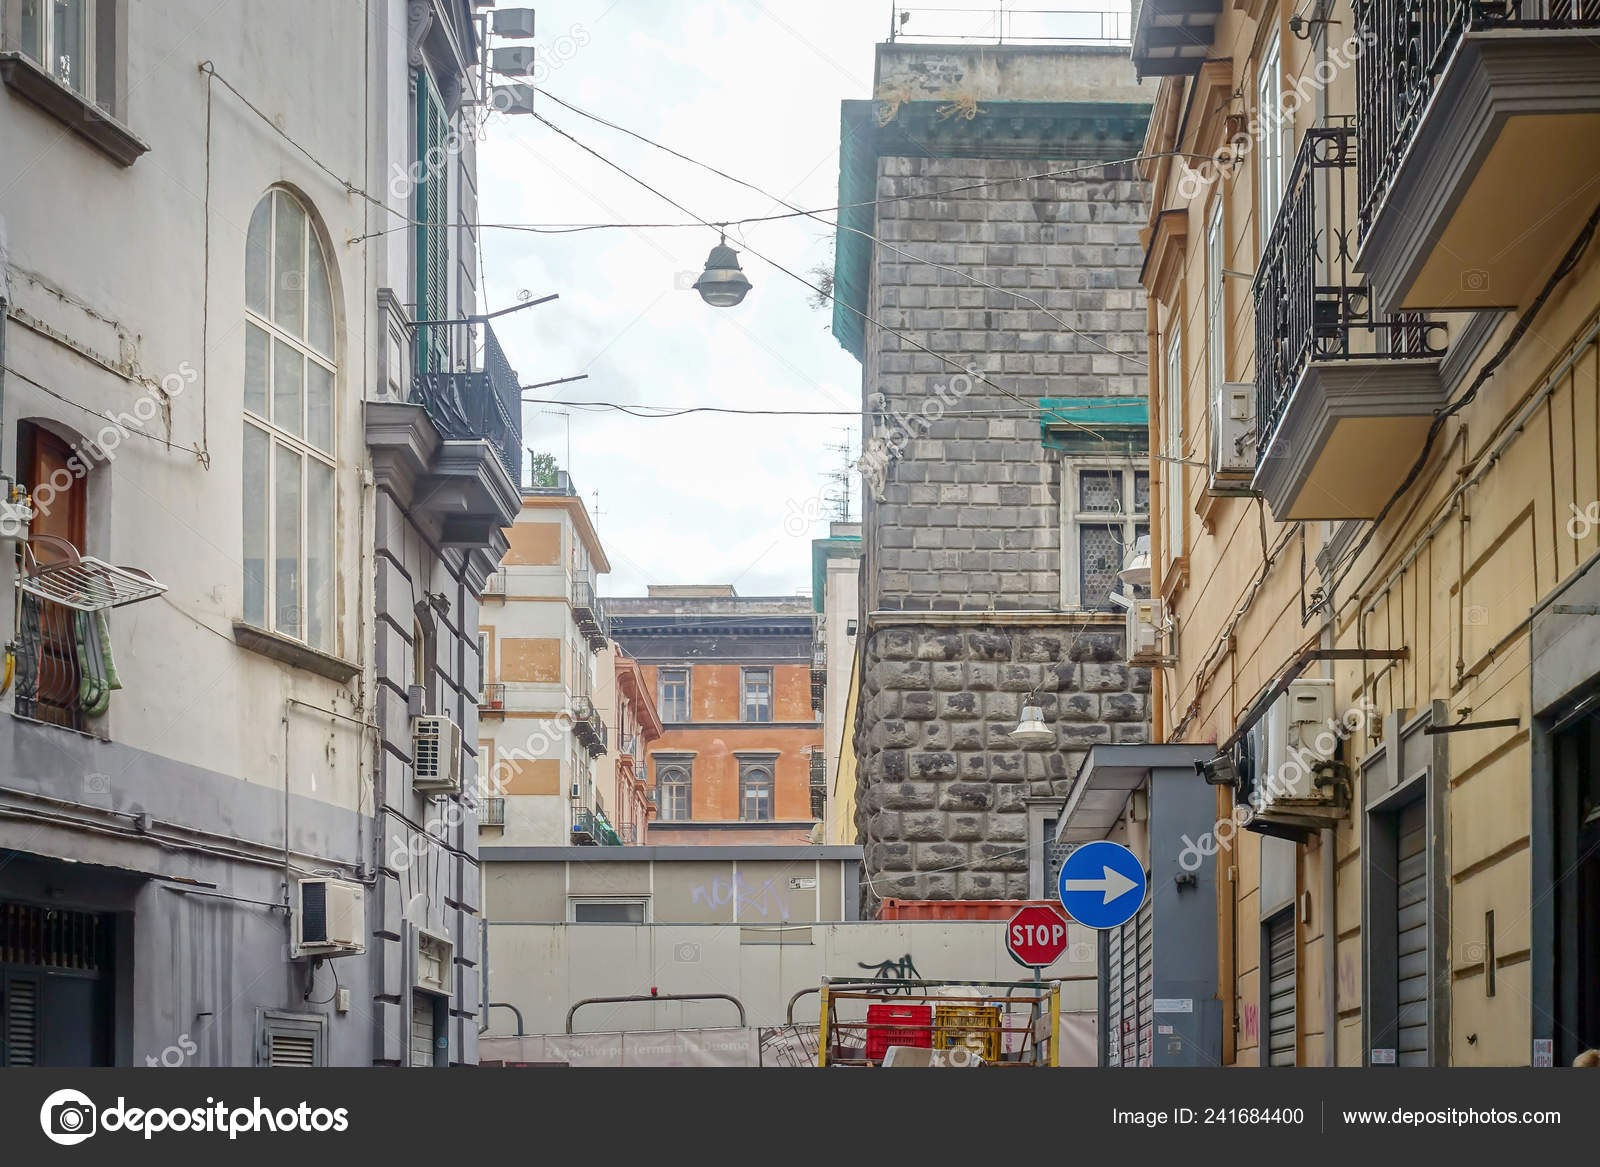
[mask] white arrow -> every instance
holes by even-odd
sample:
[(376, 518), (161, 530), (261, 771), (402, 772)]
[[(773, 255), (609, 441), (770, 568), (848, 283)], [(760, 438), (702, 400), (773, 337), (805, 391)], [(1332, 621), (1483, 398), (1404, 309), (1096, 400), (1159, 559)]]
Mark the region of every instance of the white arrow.
[(1069, 879), (1065, 881), (1065, 890), (1069, 892), (1084, 892), (1103, 891), (1102, 905), (1106, 905), (1139, 886), (1135, 881), (1108, 866), (1103, 866), (1103, 879)]

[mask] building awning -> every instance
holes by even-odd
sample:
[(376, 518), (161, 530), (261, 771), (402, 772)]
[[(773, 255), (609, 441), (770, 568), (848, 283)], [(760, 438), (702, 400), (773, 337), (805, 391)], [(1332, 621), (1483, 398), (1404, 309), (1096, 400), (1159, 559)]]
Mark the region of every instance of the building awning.
[(1108, 442), (1120, 450), (1148, 451), (1148, 401), (1143, 398), (1112, 398), (1100, 397), (1040, 398), (1041, 442), (1047, 448), (1082, 453), (1102, 452)]
[(1143, 786), (1153, 770), (1176, 770), (1193, 774), (1194, 763), (1215, 756), (1215, 745), (1203, 743), (1177, 743), (1173, 744), (1099, 745), (1092, 748), (1086, 758), (1057, 822), (1056, 841), (1060, 843), (1083, 843), (1105, 839), (1120, 818), (1133, 791)]

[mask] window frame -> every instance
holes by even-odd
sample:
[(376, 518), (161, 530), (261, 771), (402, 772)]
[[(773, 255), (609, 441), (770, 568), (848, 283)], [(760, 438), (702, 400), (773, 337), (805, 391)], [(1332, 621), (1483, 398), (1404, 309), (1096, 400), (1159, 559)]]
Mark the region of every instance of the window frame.
[[(252, 499), (247, 488), (243, 499), (247, 512), (242, 539), (248, 539), (249, 509), (257, 505), (265, 514), (262, 551), (261, 612), (252, 611), (246, 581), (242, 617), (245, 624), (298, 642), (317, 651), (338, 655), (341, 638), (338, 596), (340, 462), (337, 449), (340, 419), (339, 326), (334, 289), (333, 263), (311, 206), (294, 192), (280, 185), (267, 188), (251, 212), (252, 227), (263, 203), (269, 203), (264, 257), (266, 300), (260, 312), (249, 303), (254, 277), (248, 242), (243, 303), (246, 361), (242, 415), (244, 441), (264, 440), (266, 453), (260, 501)], [(297, 458), (299, 468), (296, 571), (297, 593), (294, 628), (282, 626), (278, 588), (280, 451)], [(300, 256), (302, 337), (274, 319), (278, 276), (278, 207), (283, 199), (295, 205), (303, 221), (304, 243)], [(321, 640), (312, 640), (311, 533), (320, 509), (312, 498), (313, 465), (326, 471), (328, 492), (325, 511), (328, 533), (326, 580), (327, 627)], [(300, 359), (298, 434), (284, 426), (276, 415), (277, 373), (280, 345)], [(326, 291), (330, 353), (323, 353), (311, 340), (312, 248), (319, 254)], [(320, 448), (310, 436), (313, 365), (328, 375), (328, 449)], [(248, 404), (248, 355), (252, 328), (265, 337), (262, 413)], [(250, 556), (242, 555), (247, 582)]]
[(1215, 402), (1226, 379), (1226, 327), (1224, 257), (1224, 199), (1219, 191), (1214, 197), (1207, 217), (1204, 240), (1207, 308), (1208, 399)]
[[(692, 759), (674, 757), (669, 759), (653, 758), (654, 770), (654, 785), (657, 792), (657, 820), (663, 822), (685, 822), (693, 820), (693, 774)], [(684, 814), (669, 813), (671, 806), (668, 797), (668, 787), (675, 791), (682, 790)], [(683, 781), (668, 781), (668, 775), (677, 770), (683, 774)]]
[[(740, 721), (749, 724), (771, 724), (774, 719), (775, 690), (775, 671), (769, 666), (741, 667), (741, 688)], [(751, 689), (752, 681), (765, 684), (765, 717), (751, 717)]]
[[(1136, 510), (1137, 475), (1151, 476), (1147, 466), (1141, 465), (1138, 452), (1119, 457), (1066, 454), (1062, 456), (1061, 563), (1061, 605), (1065, 611), (1106, 611), (1110, 608), (1086, 608), (1082, 598), (1081, 527), (1122, 524), (1124, 545), (1131, 550), (1141, 525), (1149, 532), (1150, 510)], [(1119, 511), (1090, 511), (1083, 509), (1081, 501), (1081, 474), (1085, 471), (1108, 471), (1122, 474), (1119, 490)], [(1147, 487), (1147, 500), (1153, 486), (1151, 482)]]
[[(634, 926), (652, 923), (650, 895), (624, 896), (598, 896), (568, 895), (567, 900), (566, 923), (571, 924), (610, 926)], [(639, 906), (641, 917), (640, 921), (593, 920), (578, 920), (578, 910), (583, 907), (606, 905)]]
[[(676, 724), (686, 724), (692, 720), (691, 693), (691, 670), (686, 666), (659, 667), (657, 675), (657, 697), (658, 709), (663, 723)], [(677, 684), (677, 678), (681, 673), (682, 693), (681, 704), (669, 705), (666, 699), (666, 688), (668, 684), (668, 674), (674, 674), (672, 683)], [(668, 716), (669, 707), (685, 715), (680, 718)]]
[[(762, 759), (742, 761), (739, 768), (739, 821), (744, 822), (771, 822), (776, 820), (775, 809), (776, 786), (775, 761)], [(749, 814), (752, 791), (765, 791), (766, 814)], [(765, 781), (754, 781), (758, 776), (763, 776)]]
[(83, 28), (83, 74), (87, 86), (81, 90), (61, 76), (54, 62), (59, 57), (55, 51), (53, 9), (57, 0), (38, 0), (42, 11), (37, 36), (33, 44), (28, 43), (22, 32), (21, 20), (22, 12), (19, 3), (17, 34), (20, 52), (56, 82), (85, 102), (110, 111), (109, 97), (97, 94), (100, 87), (98, 72), (100, 48), (97, 42), (101, 17), (99, 0), (81, 0)]
[(1161, 461), (1162, 493), (1164, 513), (1162, 526), (1164, 559), (1169, 563), (1182, 557), (1184, 532), (1183, 502), (1184, 496), (1184, 430), (1182, 414), (1183, 396), (1183, 332), (1181, 324), (1175, 322), (1167, 347), (1163, 371), (1162, 415), (1163, 433), (1161, 447), (1165, 458)]
[(1257, 136), (1260, 143), (1256, 168), (1259, 253), (1264, 254), (1277, 214), (1286, 193), (1288, 172), (1292, 153), (1287, 140), (1293, 133), (1292, 119), (1285, 119), (1282, 49), (1282, 37), (1275, 30), (1262, 53), (1256, 76)]

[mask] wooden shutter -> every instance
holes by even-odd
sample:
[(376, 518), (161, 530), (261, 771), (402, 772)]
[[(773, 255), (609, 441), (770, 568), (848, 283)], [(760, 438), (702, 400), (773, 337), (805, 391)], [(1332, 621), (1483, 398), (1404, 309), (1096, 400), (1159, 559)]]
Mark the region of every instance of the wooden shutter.
[[(448, 318), (447, 283), (448, 243), (447, 212), (448, 160), (447, 151), (448, 127), (443, 106), (426, 69), (418, 69), (416, 92), (417, 128), (416, 136), (418, 181), (415, 193), (415, 216), (419, 223), (438, 225), (417, 227), (416, 282), (416, 318), (420, 320), (440, 320)], [(423, 328), (418, 331), (417, 355), (419, 372), (447, 371), (446, 331), (441, 328)]]
[(0, 1067), (33, 1066), (38, 1064), (39, 1039), (40, 983), (36, 977), (11, 975), (0, 979), (0, 1055)]
[(1396, 922), (1398, 1065), (1429, 1065), (1428, 1036), (1429, 998), (1428, 956), (1429, 952), (1429, 907), (1426, 844), (1426, 799), (1418, 799), (1398, 813), (1398, 882), (1396, 904)]

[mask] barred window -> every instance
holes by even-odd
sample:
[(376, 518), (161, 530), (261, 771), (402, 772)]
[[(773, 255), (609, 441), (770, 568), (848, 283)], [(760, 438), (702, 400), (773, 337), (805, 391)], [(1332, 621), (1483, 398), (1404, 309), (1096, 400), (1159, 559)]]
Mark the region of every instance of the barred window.
[(1102, 610), (1111, 608), (1108, 597), (1113, 590), (1130, 591), (1126, 588), (1118, 589), (1118, 575), (1132, 555), (1135, 540), (1149, 534), (1148, 521), (1150, 474), (1136, 465), (1136, 454), (1122, 459), (1067, 458), (1064, 462), (1062, 604), (1067, 609)]

